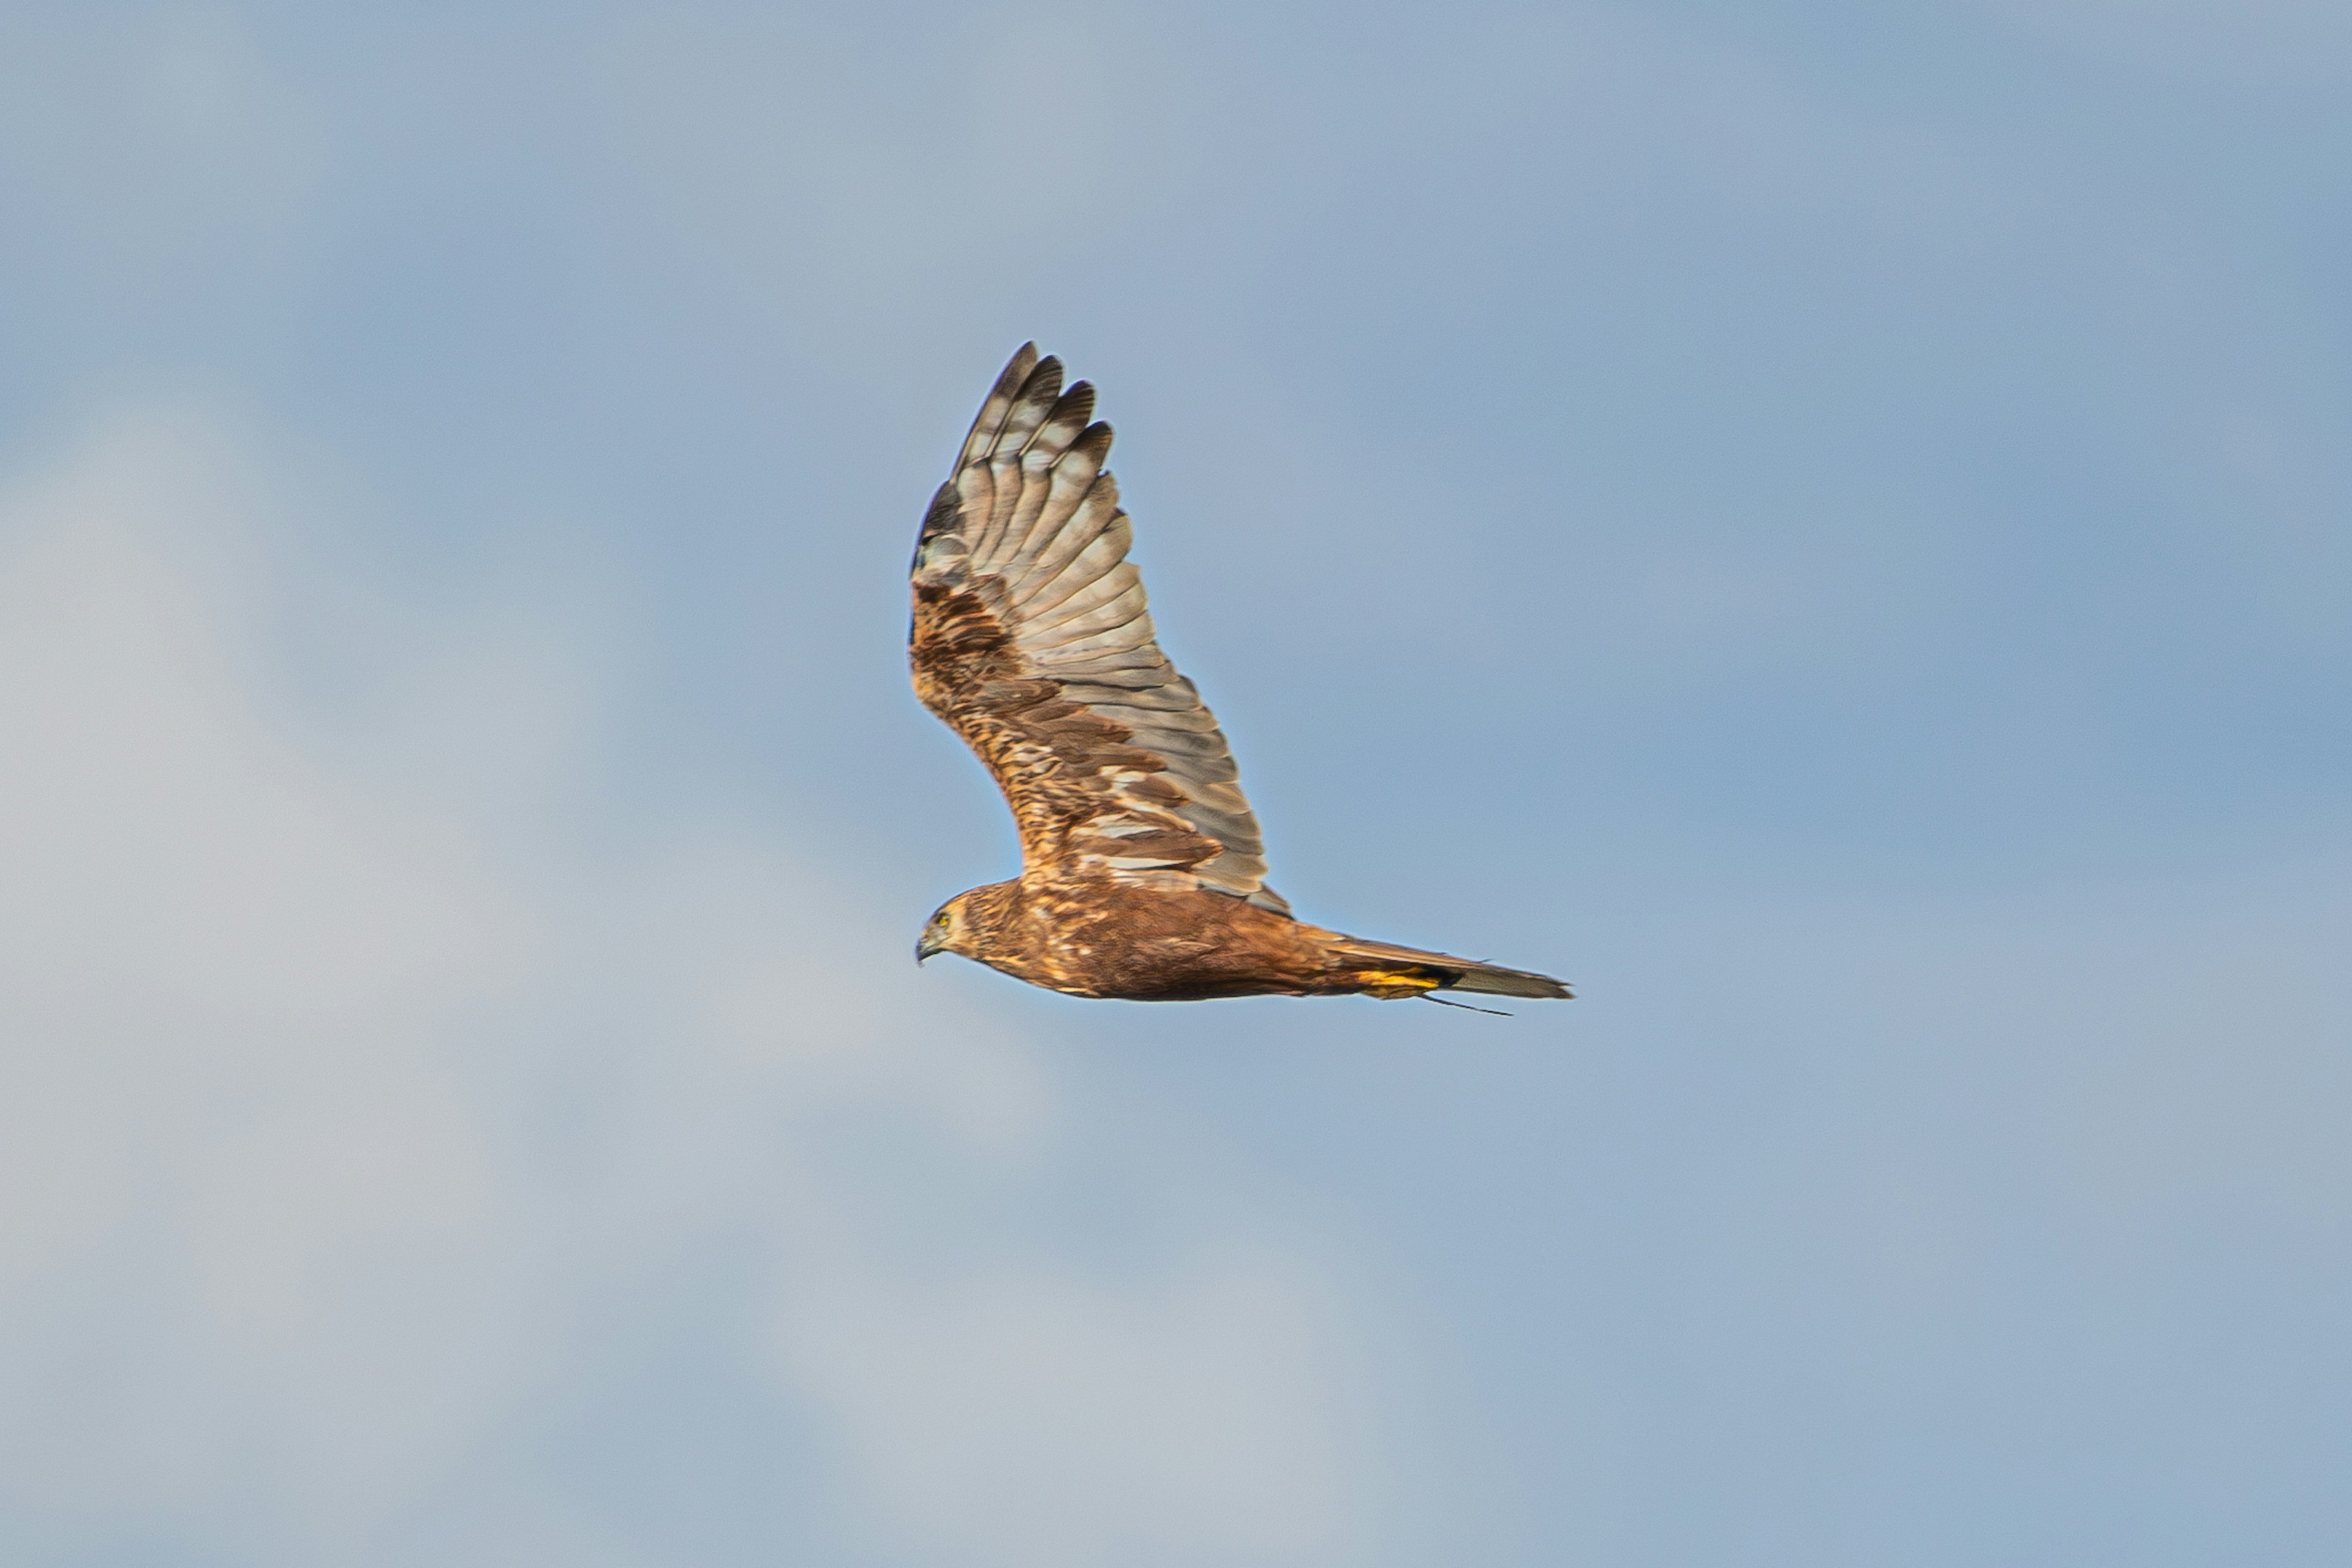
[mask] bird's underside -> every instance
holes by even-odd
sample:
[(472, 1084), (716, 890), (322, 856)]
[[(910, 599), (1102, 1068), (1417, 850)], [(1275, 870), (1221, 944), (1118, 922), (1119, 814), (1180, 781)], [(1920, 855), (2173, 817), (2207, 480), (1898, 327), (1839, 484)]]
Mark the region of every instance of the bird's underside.
[(1342, 935), (1298, 921), (1266, 885), (1260, 835), (1215, 719), (1158, 648), (1139, 574), (1125, 559), (1131, 533), (1105, 460), (1111, 428), (1090, 421), (1095, 394), (1085, 382), (1063, 391), (1059, 363), (1025, 345), (1001, 374), (924, 522), (914, 560), (910, 663), (920, 700), (967, 741), (1000, 784), (1021, 832), (1023, 876), (959, 895), (932, 916), (917, 955), (953, 951), (1038, 985), (1081, 996), (1175, 1001), (1256, 994), (1412, 996), (1450, 990), (1523, 997), (1569, 997), (1568, 987), (1549, 976)]

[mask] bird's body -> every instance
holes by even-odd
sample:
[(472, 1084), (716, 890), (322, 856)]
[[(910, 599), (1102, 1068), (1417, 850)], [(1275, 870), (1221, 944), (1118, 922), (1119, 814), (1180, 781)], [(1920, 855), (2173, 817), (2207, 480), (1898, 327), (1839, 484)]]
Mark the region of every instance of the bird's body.
[(956, 952), (1035, 984), (1078, 996), (1178, 1001), (1256, 994), (1412, 996), (1449, 989), (1527, 997), (1567, 997), (1568, 988), (1548, 976), (1343, 935), (1298, 921), (1267, 886), (1258, 831), (1215, 719), (1158, 648), (1140, 580), (1125, 558), (1130, 534), (1113, 479), (1101, 466), (1112, 438), (1108, 426), (1088, 423), (1095, 395), (1084, 382), (1062, 392), (1060, 365), (1026, 346), (1008, 363), (968, 437), (954, 476), (935, 495), (915, 553), (910, 660), (919, 699), (965, 739), (1000, 784), (1021, 832), (1023, 876), (960, 894), (933, 916), (917, 952)]
[[(1410, 996), (1486, 977), (1490, 984), (1463, 987), (1525, 996), (1558, 994), (1547, 978), (1428, 953), (1360, 942), (1225, 895), (1197, 889), (1152, 889), (1097, 878), (1033, 885), (1026, 877), (970, 890), (957, 900), (956, 951), (1030, 984), (1076, 995), (1162, 1001), (1197, 1000), (1259, 994)], [(1507, 993), (1493, 981), (1524, 982)]]

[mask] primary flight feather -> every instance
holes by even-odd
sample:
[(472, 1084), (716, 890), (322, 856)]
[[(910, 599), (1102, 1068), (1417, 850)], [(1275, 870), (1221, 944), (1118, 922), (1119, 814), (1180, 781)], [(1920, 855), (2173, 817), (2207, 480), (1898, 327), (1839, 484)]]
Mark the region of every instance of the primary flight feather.
[(1022, 347), (997, 380), (922, 524), (913, 563), (910, 662), (919, 699), (967, 742), (998, 781), (1020, 828), (1022, 876), (958, 894), (932, 916), (917, 947), (918, 959), (951, 951), (1045, 988), (1087, 997), (1181, 1000), (1254, 994), (1413, 996), (1451, 990), (1523, 997), (1568, 998), (1568, 987), (1546, 975), (1343, 935), (1298, 921), (1266, 883), (1262, 840), (1223, 735), (1195, 689), (1159, 649), (1138, 571), (1126, 558), (1132, 533), (1106, 461), (1111, 426), (1092, 421), (1095, 390), (1084, 381), (1064, 390), (1059, 361), (1038, 358), (1034, 342)]

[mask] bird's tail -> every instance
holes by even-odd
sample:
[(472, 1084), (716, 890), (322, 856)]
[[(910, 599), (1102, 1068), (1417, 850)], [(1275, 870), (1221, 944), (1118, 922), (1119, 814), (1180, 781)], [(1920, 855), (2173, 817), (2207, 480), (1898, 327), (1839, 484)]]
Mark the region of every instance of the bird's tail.
[(1390, 1000), (1444, 990), (1528, 998), (1570, 999), (1573, 994), (1567, 984), (1550, 976), (1435, 952), (1333, 933), (1324, 948), (1335, 969), (1350, 983), (1348, 988)]

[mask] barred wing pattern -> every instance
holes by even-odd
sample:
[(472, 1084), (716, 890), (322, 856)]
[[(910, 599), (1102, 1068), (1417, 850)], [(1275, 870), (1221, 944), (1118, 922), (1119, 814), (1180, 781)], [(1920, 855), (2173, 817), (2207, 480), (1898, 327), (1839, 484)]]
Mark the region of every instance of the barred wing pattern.
[(951, 478), (934, 497), (914, 555), (910, 657), (918, 695), (971, 745), (1002, 786), (1021, 830), (1025, 877), (1101, 874), (1144, 886), (1214, 889), (1285, 915), (1288, 905), (1266, 887), (1260, 835), (1215, 718), (1158, 647), (1139, 572), (1126, 559), (1132, 532), (1105, 462), (1113, 437), (1108, 424), (1091, 423), (1095, 391), (1083, 381), (1064, 391), (1059, 361), (1038, 358), (1033, 342), (1013, 355), (979, 413)]

